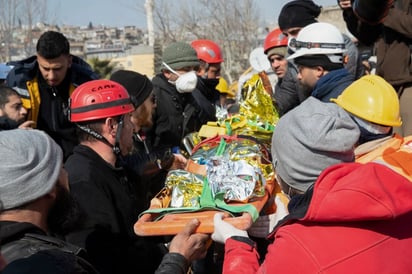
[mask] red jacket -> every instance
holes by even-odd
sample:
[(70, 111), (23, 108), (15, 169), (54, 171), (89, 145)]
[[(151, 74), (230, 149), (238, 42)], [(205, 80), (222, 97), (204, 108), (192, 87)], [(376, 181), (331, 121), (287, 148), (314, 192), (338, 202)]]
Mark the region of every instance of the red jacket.
[(405, 178), (383, 165), (372, 163), (365, 164), (351, 163), (335, 165), (325, 170), (320, 176), (314, 185), (312, 199), (303, 218), (292, 220), (281, 226), (273, 233), (274, 243), (269, 245), (265, 260), (259, 268), (257, 251), (249, 245), (235, 240), (231, 238), (226, 241), (225, 252), (224, 273), (363, 273), (412, 273), (412, 184)]

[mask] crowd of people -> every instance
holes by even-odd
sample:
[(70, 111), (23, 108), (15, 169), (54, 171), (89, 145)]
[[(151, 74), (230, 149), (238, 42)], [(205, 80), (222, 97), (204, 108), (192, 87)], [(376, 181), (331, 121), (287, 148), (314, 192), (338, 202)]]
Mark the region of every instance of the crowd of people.
[(276, 124), (270, 147), (276, 182), (289, 201), (287, 206), (275, 196), (268, 199), (278, 207), (273, 214), (262, 212), (248, 230), (242, 230), (225, 221), (223, 213), (214, 215), (214, 230), (212, 234), (198, 233), (199, 219), (188, 220), (186, 227), (173, 237), (136, 235), (133, 228), (141, 213), (150, 207), (150, 201), (163, 187), (169, 170), (186, 169), (188, 160), (183, 151), (182, 141), (187, 135), (200, 130), (201, 126), (236, 111), (237, 98), (221, 75), (223, 56), (221, 47), (213, 40), (176, 41), (164, 47), (160, 72), (153, 79), (134, 71), (120, 69), (113, 72), (108, 79), (101, 79), (84, 60), (71, 54), (69, 40), (60, 32), (46, 31), (39, 38), (34, 56), (0, 66), (0, 172), (0, 272), (5, 273), (264, 273), (412, 273), (411, 251), (412, 233), (409, 229), (412, 219), (412, 117), (409, 103), (412, 99), (411, 22), (412, 4), (410, 0), (381, 1), (376, 5), (359, 1), (339, 0), (343, 18), (353, 36), (364, 45), (374, 45), (377, 59), (376, 75), (366, 73), (356, 44), (331, 23), (317, 22), (322, 8), (311, 0), (292, 0), (283, 6), (278, 18), (279, 27), (269, 32), (262, 46), (277, 80), (273, 87), (272, 102), (280, 117)]

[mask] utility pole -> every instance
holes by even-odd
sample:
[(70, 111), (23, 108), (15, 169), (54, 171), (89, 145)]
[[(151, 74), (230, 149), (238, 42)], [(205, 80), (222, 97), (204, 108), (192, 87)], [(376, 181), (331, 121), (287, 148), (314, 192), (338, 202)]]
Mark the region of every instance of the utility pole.
[(154, 4), (154, 0), (146, 0), (144, 5), (146, 13), (147, 26), (148, 34), (148, 38), (149, 46), (154, 46), (154, 29), (153, 14)]

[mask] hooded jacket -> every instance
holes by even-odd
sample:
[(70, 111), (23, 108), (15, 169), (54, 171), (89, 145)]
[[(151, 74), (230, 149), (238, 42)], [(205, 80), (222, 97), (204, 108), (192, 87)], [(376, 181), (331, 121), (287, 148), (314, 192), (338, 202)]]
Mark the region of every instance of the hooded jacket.
[[(292, 211), (286, 221), (279, 225), (269, 237), (275, 241), (269, 247), (263, 264), (259, 267), (258, 256), (255, 248), (246, 243), (230, 238), (226, 241), (225, 254), (224, 273), (408, 273), (412, 273), (411, 247), (412, 243), (412, 202), (412, 184), (406, 179), (383, 165), (370, 163), (364, 165), (357, 163), (347, 163), (333, 166), (325, 170), (314, 184), (312, 196), (308, 207)], [(309, 190), (304, 196), (312, 195)]]

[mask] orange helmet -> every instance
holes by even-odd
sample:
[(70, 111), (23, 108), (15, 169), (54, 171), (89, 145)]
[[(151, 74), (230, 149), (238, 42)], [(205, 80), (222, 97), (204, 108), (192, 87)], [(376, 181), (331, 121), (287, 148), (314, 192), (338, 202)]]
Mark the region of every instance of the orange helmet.
[(103, 118), (112, 117), (122, 115), (133, 111), (134, 108), (128, 93), (124, 87), (118, 83), (110, 80), (101, 79), (99, 80), (93, 80), (82, 84), (75, 89), (70, 98), (70, 111), (69, 118), (71, 122), (79, 122), (95, 120)]
[(268, 50), (272, 48), (279, 47), (287, 47), (288, 45), (288, 37), (284, 35), (280, 29), (281, 28), (276, 28), (276, 29), (272, 31), (266, 36), (263, 47), (264, 47), (264, 53), (267, 54)]
[(214, 42), (210, 40), (200, 39), (201, 40), (196, 40), (191, 42), (191, 45), (195, 50), (199, 59), (209, 64), (214, 63), (220, 63), (224, 61), (220, 47)]

